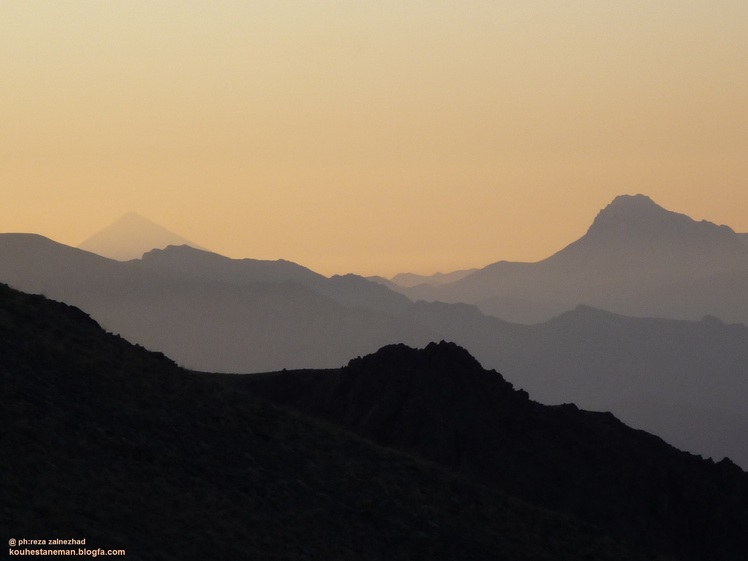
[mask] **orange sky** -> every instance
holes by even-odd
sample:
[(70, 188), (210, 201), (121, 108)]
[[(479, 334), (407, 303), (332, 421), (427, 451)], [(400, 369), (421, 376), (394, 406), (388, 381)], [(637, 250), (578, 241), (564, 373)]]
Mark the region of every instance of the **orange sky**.
[(32, 231), (75, 246), (131, 209), (206, 247), (229, 256), (293, 260), (322, 273), (392, 274), (407, 271), (425, 273), (486, 265), (499, 259), (538, 261), (582, 235), (598, 211), (619, 194), (645, 193), (667, 208), (748, 231), (748, 3), (743, 0), (629, 2), (553, 1), (308, 2), (244, 1), (46, 1), (0, 2), (0, 231)]

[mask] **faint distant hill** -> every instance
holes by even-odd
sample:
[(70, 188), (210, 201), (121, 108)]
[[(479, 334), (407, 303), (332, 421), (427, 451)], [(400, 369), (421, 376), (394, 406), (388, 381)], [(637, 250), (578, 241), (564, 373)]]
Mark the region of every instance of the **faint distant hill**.
[(453, 471), (536, 504), (569, 513), (643, 548), (684, 560), (736, 560), (748, 550), (748, 476), (728, 460), (718, 464), (678, 451), (652, 435), (626, 427), (611, 414), (583, 411), (572, 405), (544, 406), (530, 400), (525, 392), (514, 390), (497, 371), (487, 371), (461, 347), (443, 342), (418, 350), (401, 345), (385, 347), (374, 354), (353, 360), (341, 370), (289, 372), (247, 377), (241, 380), (253, 393), (339, 425), (383, 445), (412, 453), (443, 465)]
[(457, 281), (479, 269), (470, 269), (468, 270), (461, 270), (448, 273), (436, 273), (432, 275), (422, 275), (411, 273), (400, 273), (391, 278), (387, 278), (380, 276), (369, 276), (365, 279), (384, 286), (394, 291), (399, 291), (403, 288), (410, 288), (422, 285), (431, 286), (439, 286)]
[(117, 260), (124, 261), (140, 258), (144, 253), (152, 249), (160, 249), (172, 245), (186, 245), (200, 249), (198, 245), (168, 230), (135, 212), (129, 212), (107, 227), (82, 242), (78, 247), (84, 250)]
[[(744, 278), (748, 275), (748, 244), (730, 228), (705, 221), (697, 222), (685, 215), (665, 210), (643, 195), (622, 195), (600, 212), (584, 236), (547, 259), (535, 263), (497, 262), (454, 282), (440, 286), (426, 285), (396, 289), (414, 299), (469, 303), (477, 305), (484, 312), (507, 320), (525, 323), (544, 321), (562, 312), (584, 304), (632, 315), (659, 315), (672, 318), (697, 319), (706, 314), (718, 315), (712, 305), (719, 294), (709, 301), (679, 297), (681, 288), (688, 284), (692, 295), (707, 289), (715, 275), (735, 274)], [(736, 302), (742, 302), (739, 314), (735, 311), (724, 320), (748, 322), (748, 301), (745, 288), (737, 299), (731, 292), (723, 292), (721, 297), (729, 300), (720, 308), (734, 310)], [(662, 305), (649, 312), (645, 303), (652, 300), (651, 293), (670, 293), (671, 299), (667, 306)], [(705, 288), (695, 288), (701, 282)]]
[(420, 275), (412, 273), (401, 273), (394, 276), (391, 280), (395, 285), (406, 287), (416, 286), (422, 284), (428, 284), (434, 286), (438, 286), (457, 281), (478, 270), (476, 269), (470, 269), (466, 270), (461, 270), (448, 273), (436, 273), (432, 275)]

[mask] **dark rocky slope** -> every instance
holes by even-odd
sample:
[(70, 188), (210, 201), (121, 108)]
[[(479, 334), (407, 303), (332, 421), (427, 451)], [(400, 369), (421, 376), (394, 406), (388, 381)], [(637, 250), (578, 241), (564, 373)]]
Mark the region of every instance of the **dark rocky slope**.
[(631, 560), (644, 558), (573, 518), (533, 507), (423, 461), (379, 447), (339, 429), (291, 413), (251, 397), (237, 385), (241, 377), (192, 373), (180, 369), (162, 355), (149, 353), (105, 332), (78, 309), (0, 287), (0, 445), (0, 525), (7, 537), (46, 539), (86, 539), (86, 548), (125, 549), (129, 560), (325, 560), (458, 559), (471, 560)]
[(500, 374), (485, 369), (462, 348), (445, 342), (417, 350), (401, 345), (386, 347), (372, 355), (352, 360), (346, 368), (321, 372), (290, 372), (244, 378), (254, 393), (333, 422), (381, 444), (414, 453), (501, 490), (549, 508), (561, 510), (601, 526), (617, 536), (662, 553), (686, 560), (739, 560), (748, 552), (748, 475), (727, 459), (717, 464), (675, 449), (653, 435), (627, 427), (610, 414), (579, 410), (575, 405), (543, 406), (530, 400), (525, 392), (515, 390)]

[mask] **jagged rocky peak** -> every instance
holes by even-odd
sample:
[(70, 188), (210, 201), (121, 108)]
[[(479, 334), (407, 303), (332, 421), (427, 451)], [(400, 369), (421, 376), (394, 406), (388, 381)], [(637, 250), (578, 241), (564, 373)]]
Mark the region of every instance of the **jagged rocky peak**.
[(644, 209), (657, 210), (662, 211), (663, 209), (652, 200), (649, 196), (642, 194), (638, 194), (634, 195), (619, 195), (604, 209), (611, 212), (618, 210), (629, 209), (629, 210), (640, 211)]
[(650, 242), (659, 239), (675, 241), (685, 241), (691, 239), (710, 240), (714, 241), (735, 238), (735, 232), (727, 226), (720, 226), (704, 220), (698, 222), (686, 215), (667, 210), (657, 204), (649, 196), (639, 194), (635, 195), (622, 195), (617, 197), (598, 214), (588, 231), (587, 236), (600, 239), (611, 238), (630, 241), (638, 239), (645, 240)]
[(384, 366), (417, 365), (423, 367), (427, 367), (433, 364), (447, 365), (452, 368), (458, 368), (470, 370), (483, 370), (482, 366), (467, 350), (452, 342), (441, 341), (438, 343), (434, 342), (430, 343), (423, 349), (415, 349), (403, 344), (388, 345), (369, 355), (351, 360), (346, 368), (351, 369), (374, 366)]
[(466, 392), (461, 397), (480, 389), (490, 388), (489, 393), (496, 391), (503, 393), (521, 393), (524, 400), (526, 392), (515, 392), (512, 384), (506, 381), (502, 375), (492, 370), (486, 370), (467, 350), (452, 342), (441, 341), (429, 343), (424, 349), (415, 349), (403, 344), (389, 345), (384, 347), (372, 354), (351, 360), (344, 369), (344, 376), (358, 381), (353, 385), (371, 385), (376, 387), (376, 391), (386, 392), (389, 385), (391, 391), (396, 387), (413, 384), (423, 388), (426, 396), (430, 392), (440, 393), (449, 388)]
[(669, 220), (692, 220), (686, 216), (669, 211), (656, 204), (650, 197), (640, 194), (635, 195), (620, 195), (598, 213), (589, 231), (612, 227), (640, 227), (646, 224), (659, 224)]

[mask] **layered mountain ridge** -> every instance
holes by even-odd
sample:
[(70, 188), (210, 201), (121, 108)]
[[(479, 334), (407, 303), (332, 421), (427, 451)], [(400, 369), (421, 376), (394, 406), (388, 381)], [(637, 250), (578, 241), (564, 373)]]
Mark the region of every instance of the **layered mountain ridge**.
[[(6, 445), (21, 452), (0, 457), (4, 503), (0, 519), (13, 535), (23, 535), (42, 525), (54, 529), (47, 538), (86, 535), (87, 544), (126, 548), (129, 556), (165, 559), (235, 559), (248, 553), (257, 558), (391, 559), (395, 558), (559, 560), (710, 559), (725, 561), (738, 558), (747, 546), (748, 475), (726, 460), (717, 464), (677, 451), (654, 436), (627, 428), (610, 414), (583, 412), (574, 406), (548, 407), (533, 402), (495, 372), (485, 370), (467, 351), (451, 343), (433, 343), (420, 350), (396, 344), (351, 361), (342, 369), (231, 376), (182, 371), (167, 359), (108, 334), (78, 309), (0, 287), (0, 381), (6, 406), (1, 411)], [(272, 406), (260, 397), (300, 407), (329, 420), (326, 425)], [(562, 515), (507, 496), (501, 490), (534, 495), (539, 504), (556, 503)], [(379, 442), (380, 447), (331, 426), (330, 420)], [(408, 450), (406, 456), (382, 445)]]
[[(748, 248), (740, 236), (727, 226), (719, 226), (707, 221), (698, 222), (685, 215), (666, 210), (644, 195), (621, 195), (599, 213), (584, 236), (546, 259), (533, 263), (499, 261), (454, 282), (437, 286), (391, 287), (415, 300), (471, 303), (476, 305), (485, 313), (511, 321), (529, 324), (547, 320), (580, 304), (585, 304), (624, 314), (641, 316), (654, 315), (675, 319), (696, 319), (713, 312), (710, 303), (718, 301), (719, 315), (726, 321), (748, 321)], [(742, 280), (734, 285), (740, 296), (734, 299), (732, 292), (717, 292), (711, 289), (714, 277), (726, 274), (736, 275)], [(651, 295), (655, 293), (681, 294), (683, 283), (690, 283), (689, 293), (692, 298), (673, 297), (658, 306)], [(702, 299), (692, 297), (700, 293)]]
[[(537, 561), (550, 558), (572, 561), (586, 556), (613, 561), (632, 561), (643, 557), (636, 550), (567, 515), (538, 508), (417, 459), (372, 444), (347, 432), (290, 413), (254, 397), (237, 384), (242, 378), (182, 371), (164, 356), (145, 351), (103, 331), (78, 308), (16, 292), (2, 285), (0, 289), (0, 386), (3, 398), (0, 419), (3, 447), (14, 452), (0, 455), (0, 524), (12, 536), (37, 536), (44, 527), (44, 539), (86, 538), (86, 549), (124, 549), (130, 558), (163, 560), (314, 559), (379, 561), (392, 559), (487, 560), (502, 558)], [(16, 548), (11, 551), (43, 551), (47, 547)]]
[[(528, 391), (533, 398), (549, 404), (572, 401), (585, 408), (613, 411), (629, 424), (653, 432), (687, 450), (719, 460), (726, 456), (748, 468), (748, 405), (735, 396), (747, 395), (748, 334), (743, 327), (726, 324), (748, 310), (748, 272), (738, 269), (705, 277), (687, 278), (630, 297), (633, 292), (609, 290), (607, 302), (625, 301), (628, 310), (637, 302), (638, 318), (596, 310), (572, 302), (556, 304), (555, 318), (531, 325), (512, 324), (484, 312), (489, 299), (477, 304), (414, 301), (382, 285), (354, 275), (326, 277), (291, 262), (231, 258), (181, 245), (150, 251), (141, 258), (122, 263), (29, 234), (0, 234), (0, 280), (20, 289), (41, 294), (81, 307), (105, 328), (147, 348), (164, 352), (182, 365), (194, 369), (227, 372), (254, 372), (299, 368), (334, 368), (354, 356), (368, 354), (387, 344), (402, 343), (417, 347), (446, 338), (468, 349), (483, 365), (501, 371), (513, 384)], [(623, 197), (600, 215), (622, 220), (633, 212), (648, 214), (648, 222), (673, 222), (663, 229), (705, 229), (715, 238), (731, 240), (730, 231), (663, 210), (645, 197)], [(592, 269), (581, 267), (560, 275), (538, 275), (538, 264), (503, 263), (505, 285), (512, 277), (524, 291), (539, 277), (560, 295), (566, 286), (590, 296), (603, 274), (584, 277)], [(506, 293), (492, 301), (524, 311), (533, 306), (545, 314), (547, 304)], [(646, 318), (653, 315), (669, 316), (673, 306), (686, 311), (693, 321)], [(489, 269), (464, 277), (459, 283), (478, 278), (495, 288)], [(627, 286), (626, 270), (610, 269), (616, 284)], [(700, 321), (707, 313), (723, 321)]]

